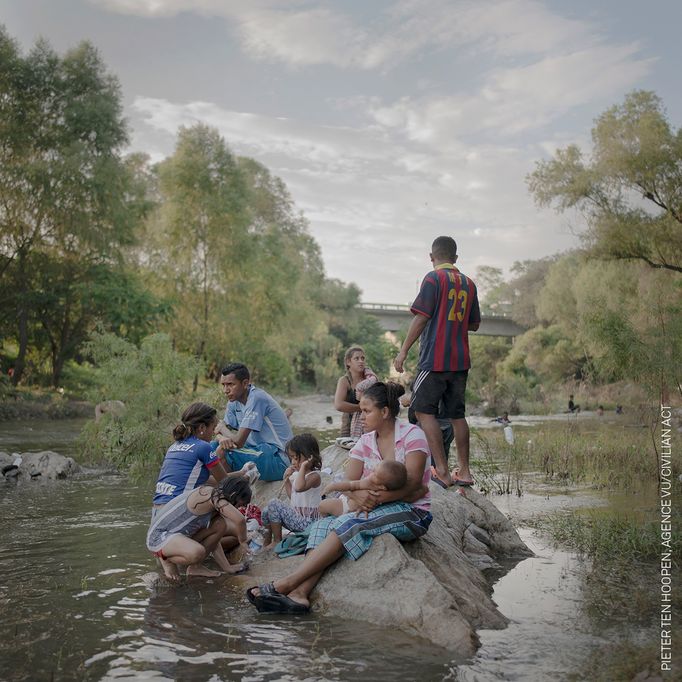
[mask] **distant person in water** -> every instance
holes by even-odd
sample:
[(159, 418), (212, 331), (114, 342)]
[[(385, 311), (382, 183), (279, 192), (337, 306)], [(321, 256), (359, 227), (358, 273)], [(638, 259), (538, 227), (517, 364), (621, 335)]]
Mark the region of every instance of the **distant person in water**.
[(568, 406), (568, 411), (571, 413), (579, 413), (580, 411), (580, 405), (575, 404), (574, 400), (574, 396), (572, 393), (569, 397)]
[(220, 542), (223, 537), (232, 537), (246, 552), (246, 520), (237, 508), (249, 504), (251, 497), (251, 490), (247, 481), (242, 478), (234, 477), (223, 481), (215, 487), (206, 485), (186, 491), (155, 511), (147, 536), (147, 548), (160, 560), (166, 577), (170, 582), (178, 583), (180, 579), (178, 566), (187, 566), (187, 577), (217, 577), (222, 573), (205, 568), (201, 563), (211, 554), (222, 571), (229, 574), (241, 572), (245, 567), (241, 564), (229, 564)]
[(350, 437), (352, 417), (360, 412), (359, 402), (360, 398), (356, 395), (356, 389), (359, 384), (370, 378), (376, 379), (375, 373), (366, 366), (365, 352), (361, 346), (350, 346), (344, 354), (344, 365), (347, 372), (338, 380), (334, 398), (334, 408), (341, 413), (341, 420), (340, 437)]
[(600, 416), (600, 417), (604, 415), (604, 409), (602, 405), (599, 405), (597, 409), (597, 415)]
[(615, 409), (615, 413), (619, 415), (623, 414), (623, 406), (619, 404), (618, 404)]
[(220, 381), (228, 402), (223, 420), (219, 423), (216, 431), (220, 445), (225, 451), (226, 468), (233, 471), (240, 469), (249, 461), (254, 461), (262, 480), (267, 481), (282, 480), (285, 471), (289, 464), (285, 451), (285, 445), (293, 436), (290, 424), (285, 413), (275, 399), (266, 392), (252, 384), (248, 368), (243, 363), (231, 363), (222, 369)]
[(505, 424), (510, 424), (511, 422), (507, 411), (505, 411), (502, 416), (498, 416), (490, 420), (497, 423)]

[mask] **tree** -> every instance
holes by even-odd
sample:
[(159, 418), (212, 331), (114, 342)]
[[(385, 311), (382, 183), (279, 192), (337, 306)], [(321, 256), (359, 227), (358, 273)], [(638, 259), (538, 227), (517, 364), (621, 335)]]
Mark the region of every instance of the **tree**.
[(81, 262), (77, 259), (59, 257), (51, 258), (42, 251), (33, 278), (35, 288), (31, 296), (32, 313), (39, 325), (34, 332), (34, 340), (39, 348), (47, 346), (52, 370), (51, 383), (58, 387), (65, 362), (74, 356), (96, 326), (105, 331), (111, 331), (134, 342), (139, 341), (142, 335), (149, 332), (156, 321), (167, 312), (167, 305), (155, 299), (151, 293), (143, 289), (137, 277), (122, 268), (115, 268), (99, 263)]
[[(45, 41), (39, 41), (26, 57), (21, 55), (15, 42), (0, 28), (0, 298), (4, 309), (11, 309), (12, 335), (17, 340), (18, 352), (13, 379), (15, 384), (21, 380), (30, 339), (37, 339), (33, 329), (39, 322), (36, 313), (35, 265), (47, 258), (53, 274), (60, 259), (79, 267), (81, 276), (89, 267), (119, 264), (124, 246), (131, 243), (139, 212), (130, 198), (136, 196), (133, 178), (119, 154), (127, 139), (122, 113), (118, 81), (107, 72), (95, 48), (85, 42), (60, 58)], [(49, 291), (52, 283), (40, 275), (45, 294)], [(68, 286), (68, 280), (61, 277), (61, 287)]]
[(247, 221), (245, 213), (245, 188), (236, 160), (217, 131), (201, 124), (179, 130), (175, 153), (157, 166), (160, 199), (157, 212), (152, 218), (150, 233), (152, 238), (149, 264), (154, 274), (161, 279), (163, 294), (172, 296), (176, 304), (171, 331), (181, 347), (206, 363), (208, 344), (213, 351), (219, 343), (228, 343), (234, 336), (227, 327), (231, 320), (229, 303), (237, 304), (238, 297), (234, 294), (242, 287), (243, 261), (247, 248)]
[(510, 313), (512, 294), (508, 284), (504, 280), (502, 271), (500, 268), (484, 265), (477, 268), (475, 279), (480, 295), (481, 309), (483, 313), (502, 314)]
[(573, 208), (580, 210), (586, 218), (588, 229), (584, 236), (591, 255), (600, 258), (646, 262), (651, 268), (682, 272), (682, 129), (673, 130), (667, 120), (660, 99), (652, 92), (636, 91), (627, 95), (623, 104), (612, 107), (599, 117), (592, 131), (593, 149), (588, 159), (575, 144), (557, 151), (553, 159), (536, 163), (536, 170), (526, 178), (529, 188), (539, 206), (553, 205), (561, 212)]
[(557, 261), (557, 255), (536, 260), (516, 261), (511, 268), (513, 276), (508, 285), (511, 295), (511, 315), (515, 322), (528, 328), (536, 326), (539, 322), (536, 313), (536, 303), (540, 292), (544, 284), (551, 265)]

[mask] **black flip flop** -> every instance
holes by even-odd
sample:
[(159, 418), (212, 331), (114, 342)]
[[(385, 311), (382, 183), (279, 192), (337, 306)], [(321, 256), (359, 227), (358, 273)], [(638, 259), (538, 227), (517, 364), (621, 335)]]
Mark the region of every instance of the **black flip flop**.
[(247, 589), (247, 598), (254, 603), (259, 613), (276, 613), (296, 615), (306, 614), (310, 612), (310, 607), (296, 602), (286, 595), (280, 593), (275, 589), (273, 581), (270, 583), (258, 586), (260, 593), (257, 597), (252, 592), (253, 588)]

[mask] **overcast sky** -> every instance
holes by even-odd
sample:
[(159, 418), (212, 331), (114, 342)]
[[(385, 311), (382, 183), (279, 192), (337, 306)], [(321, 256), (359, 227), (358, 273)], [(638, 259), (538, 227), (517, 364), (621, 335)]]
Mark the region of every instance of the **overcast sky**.
[(94, 43), (121, 83), (133, 150), (148, 152), (155, 161), (173, 152), (177, 127), (200, 121), (218, 128), (234, 152), (258, 159), (286, 182), (321, 248), (328, 276), (358, 283), (367, 302), (409, 302), (428, 267), (431, 239), (444, 233), (458, 241), (460, 269), (473, 276), (480, 265), (499, 266), (507, 272), (513, 261), (544, 256), (575, 246), (581, 221), (535, 208), (523, 180), (536, 161), (573, 141), (588, 149), (593, 119), (633, 89), (652, 89), (663, 98), (672, 124), (678, 128), (682, 110), (682, 90), (680, 86), (682, 3), (677, 0), (553, 0), (129, 0), (0, 0), (0, 22), (27, 48), (42, 35), (60, 52), (86, 39)]

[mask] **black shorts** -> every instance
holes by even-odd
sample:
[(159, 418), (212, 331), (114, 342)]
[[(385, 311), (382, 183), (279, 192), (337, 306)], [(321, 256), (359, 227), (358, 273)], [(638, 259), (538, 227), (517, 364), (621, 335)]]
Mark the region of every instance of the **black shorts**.
[(468, 374), (468, 370), (459, 371), (437, 372), (423, 370), (419, 372), (413, 384), (411, 407), (415, 412), (453, 419), (461, 419), (465, 417), (465, 392)]

